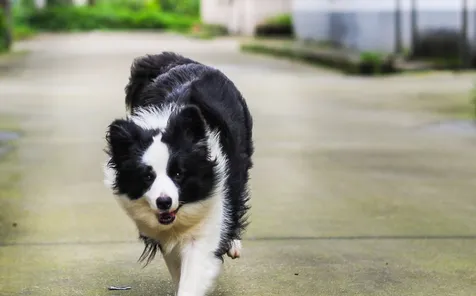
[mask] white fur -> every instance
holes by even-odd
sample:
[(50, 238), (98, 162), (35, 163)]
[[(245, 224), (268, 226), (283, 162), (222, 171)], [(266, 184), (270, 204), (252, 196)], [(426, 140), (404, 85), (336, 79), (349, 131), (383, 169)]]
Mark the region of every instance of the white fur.
[[(164, 259), (169, 270), (176, 289), (177, 296), (204, 296), (212, 286), (221, 269), (221, 261), (212, 254), (218, 248), (220, 241), (220, 235), (223, 230), (228, 214), (225, 210), (224, 199), (226, 192), (225, 181), (227, 177), (227, 160), (222, 150), (219, 139), (219, 133), (207, 131), (207, 143), (210, 148), (210, 156), (217, 161), (216, 174), (218, 181), (211, 196), (205, 201), (183, 205), (177, 214), (176, 220), (170, 225), (159, 224), (154, 211), (156, 210), (155, 200), (161, 193), (165, 193), (173, 199), (172, 209), (178, 206), (178, 191), (174, 184), (166, 174), (165, 169), (168, 157), (167, 147), (161, 142), (159, 136), (155, 138), (153, 143), (146, 152), (143, 158), (144, 162), (152, 165), (157, 174), (157, 179), (143, 198), (132, 200), (122, 196), (118, 197), (118, 201), (131, 219), (135, 221), (140, 233), (157, 240), (161, 243)], [(163, 109), (151, 108), (143, 109), (130, 117), (135, 123), (144, 128), (165, 129), (170, 115), (179, 106), (170, 106)], [(105, 171), (105, 184), (109, 186), (113, 184), (115, 176), (114, 170), (106, 166)], [(241, 241), (233, 241), (232, 254), (240, 253), (241, 247)]]
[(241, 255), (241, 251), (242, 247), (241, 240), (233, 240), (231, 244), (231, 248), (228, 250), (227, 254), (230, 258), (235, 259), (240, 257)]
[(169, 196), (172, 200), (172, 204), (169, 211), (175, 211), (179, 205), (179, 196), (178, 189), (167, 173), (167, 166), (169, 155), (168, 147), (161, 140), (161, 133), (153, 138), (153, 142), (145, 152), (141, 160), (146, 164), (152, 167), (156, 174), (156, 178), (148, 191), (144, 195), (151, 207), (153, 209), (157, 210), (156, 200), (161, 196)]
[(134, 115), (129, 117), (134, 123), (141, 127), (145, 129), (158, 129), (163, 130), (167, 126), (168, 122), (170, 116), (174, 111), (180, 108), (176, 105), (171, 104), (162, 109), (155, 107), (151, 107), (141, 108), (136, 111)]

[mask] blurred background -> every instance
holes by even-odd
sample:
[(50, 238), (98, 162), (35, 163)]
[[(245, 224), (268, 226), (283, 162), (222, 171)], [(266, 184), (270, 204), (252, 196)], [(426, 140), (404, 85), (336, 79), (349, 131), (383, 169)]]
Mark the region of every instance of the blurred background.
[(167, 268), (159, 258), (145, 270), (136, 262), (142, 250), (135, 227), (102, 183), (106, 126), (115, 118), (124, 117), (124, 90), (134, 57), (171, 50), (217, 68), (231, 78), (246, 98), (254, 119), (255, 165), (251, 173), (252, 205), (250, 225), (243, 240), (244, 250), (240, 260), (225, 260), (224, 271), (212, 295), (446, 295), (476, 296), (476, 149), (476, 0), (69, 0), (0, 0), (0, 295), (115, 295), (108, 286), (131, 286), (123, 295), (173, 295)]

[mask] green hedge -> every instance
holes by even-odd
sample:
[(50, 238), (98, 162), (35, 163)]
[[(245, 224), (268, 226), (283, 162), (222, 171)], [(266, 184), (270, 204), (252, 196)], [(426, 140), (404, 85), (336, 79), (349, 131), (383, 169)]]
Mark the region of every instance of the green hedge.
[(7, 31), (7, 25), (4, 14), (1, 8), (0, 9), (0, 52), (7, 51), (8, 49), (8, 45), (6, 41), (8, 32)]
[(37, 10), (26, 16), (24, 22), (30, 26), (36, 29), (51, 31), (83, 31), (99, 29), (169, 29), (183, 31), (187, 30), (198, 21), (196, 18), (149, 10), (133, 11), (125, 9), (113, 10), (83, 6), (81, 7), (56, 7)]
[(293, 36), (293, 27), (292, 18), (290, 14), (281, 14), (283, 15), (278, 15), (270, 18), (266, 20), (262, 23), (258, 25), (255, 30), (255, 36), (262, 37), (272, 37), (270, 36), (277, 37), (281, 36), (284, 37), (289, 37)]
[(338, 51), (326, 49), (320, 50), (307, 49), (307, 46), (279, 45), (267, 44), (266, 42), (262, 43), (258, 42), (245, 43), (241, 45), (241, 50), (247, 52), (257, 53), (303, 61), (308, 63), (331, 68), (336, 69), (348, 74), (359, 75), (378, 75), (394, 73), (398, 71), (395, 67), (394, 62), (391, 58), (375, 53), (363, 53), (359, 56), (343, 54)]

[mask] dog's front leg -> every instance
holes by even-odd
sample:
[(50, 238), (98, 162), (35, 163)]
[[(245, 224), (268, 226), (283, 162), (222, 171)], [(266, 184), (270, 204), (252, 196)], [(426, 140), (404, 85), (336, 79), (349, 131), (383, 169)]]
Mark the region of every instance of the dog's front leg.
[(215, 256), (212, 249), (210, 249), (210, 245), (202, 241), (194, 241), (187, 244), (182, 251), (182, 259), (181, 272), (178, 292), (177, 296), (204, 296), (211, 288), (221, 269), (222, 261)]
[(164, 259), (167, 267), (171, 276), (175, 292), (174, 295), (177, 295), (178, 288), (180, 277), (180, 271), (181, 263), (180, 258), (177, 254), (173, 253), (168, 253), (170, 254), (163, 254)]

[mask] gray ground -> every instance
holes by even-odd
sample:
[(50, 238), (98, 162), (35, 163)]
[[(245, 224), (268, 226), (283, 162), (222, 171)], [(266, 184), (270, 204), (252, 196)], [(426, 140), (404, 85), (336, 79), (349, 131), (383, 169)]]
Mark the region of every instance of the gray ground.
[[(471, 87), (471, 76), (446, 74), (369, 79), (348, 77), (298, 64), (239, 53), (236, 40), (198, 41), (172, 35), (107, 33), (73, 35), (45, 35), (17, 46), (32, 51), (9, 72), (0, 78), (0, 111), (11, 127), (15, 126), (24, 133), (15, 150), (4, 157), (0, 168), (0, 295), (171, 295), (171, 282), (161, 259), (143, 270), (136, 262), (142, 249), (134, 227), (102, 184), (103, 139), (106, 126), (112, 119), (123, 115), (123, 91), (132, 57), (171, 49), (218, 67), (233, 79), (246, 97), (255, 119), (256, 158), (252, 176), (253, 201), (252, 222), (245, 240), (243, 258), (233, 261), (227, 259), (215, 295), (476, 295), (476, 206), (474, 174), (476, 162), (475, 138), (472, 134), (448, 132), (425, 127), (440, 116), (415, 108), (402, 98), (421, 93), (464, 93)], [(109, 292), (108, 285), (131, 285), (132, 291)]]

